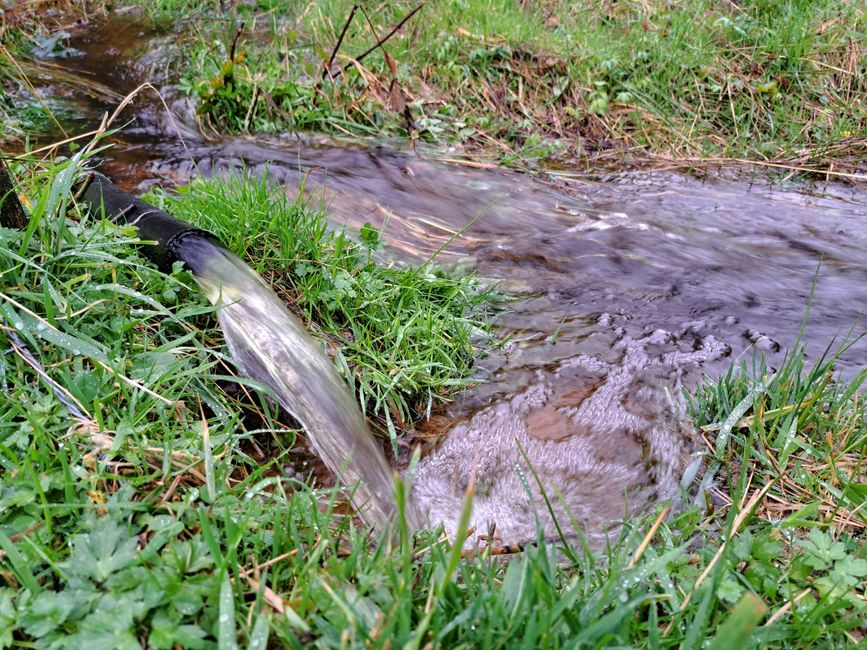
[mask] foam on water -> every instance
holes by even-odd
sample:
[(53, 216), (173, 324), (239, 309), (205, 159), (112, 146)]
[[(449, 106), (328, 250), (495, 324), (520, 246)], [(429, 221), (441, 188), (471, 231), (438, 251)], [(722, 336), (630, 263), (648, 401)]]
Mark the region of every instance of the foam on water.
[(541, 531), (546, 540), (580, 533), (594, 546), (602, 546), (611, 535), (616, 535), (623, 520), (658, 501), (678, 496), (681, 477), (695, 447), (695, 438), (685, 413), (679, 376), (687, 366), (708, 363), (729, 354), (729, 347), (711, 335), (688, 331), (670, 333), (658, 330), (634, 339), (621, 330), (614, 346), (620, 357), (610, 363), (589, 355), (578, 355), (545, 370), (539, 369), (525, 387), (509, 399), (493, 402), (450, 430), (437, 449), (423, 458), (415, 475), (413, 498), (420, 512), (432, 523), (442, 523), (454, 535), (466, 490), (471, 483), (475, 489), (471, 528), (490, 542), (510, 544), (533, 542)]

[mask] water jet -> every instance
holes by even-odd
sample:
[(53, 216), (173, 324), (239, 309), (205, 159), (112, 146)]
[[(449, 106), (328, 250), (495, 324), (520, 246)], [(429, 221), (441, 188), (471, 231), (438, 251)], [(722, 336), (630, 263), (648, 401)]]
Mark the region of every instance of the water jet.
[(308, 434), (313, 449), (343, 485), (353, 488), (352, 504), (366, 523), (379, 529), (386, 527), (395, 509), (392, 472), (376, 443), (352, 394), (325, 352), (258, 275), (241, 260), (222, 247), (213, 234), (178, 219), (117, 187), (104, 175), (92, 172), (86, 182), (82, 197), (94, 214), (102, 213), (113, 222), (135, 226), (143, 243), (142, 253), (164, 270), (170, 270), (175, 260), (185, 263), (209, 300), (219, 306), (218, 318), (231, 353), (242, 373), (268, 387), (276, 401), (299, 421)]

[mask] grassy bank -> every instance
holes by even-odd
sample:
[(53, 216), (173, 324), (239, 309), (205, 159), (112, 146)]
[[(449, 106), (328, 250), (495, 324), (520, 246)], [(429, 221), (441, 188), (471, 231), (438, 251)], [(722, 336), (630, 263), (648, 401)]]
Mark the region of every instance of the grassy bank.
[(430, 417), (432, 406), (472, 383), (472, 363), (490, 341), (490, 311), (495, 295), (470, 277), (455, 278), (440, 271), (434, 259), (419, 267), (384, 266), (375, 262), (374, 255), (381, 246), (379, 231), (365, 225), (353, 240), (343, 230), (333, 230), (310, 198), (288, 199), (283, 189), (247, 175), (227, 181), (223, 179), (201, 180), (174, 196), (164, 194), (151, 198), (171, 214), (213, 232), (230, 250), (248, 261), (311, 328), (329, 340), (333, 352), (340, 357), (338, 365), (347, 369), (356, 387), (358, 398), (367, 415), (380, 421), (392, 437), (423, 416)]
[(592, 2), (477, 0), (428, 2), (414, 15), (419, 3), (406, 1), (357, 6), (346, 0), (310, 3), (290, 0), (238, 4), (215, 20), (208, 2), (165, 2), (147, 5), (155, 21), (169, 21), (186, 14), (194, 28), (186, 37), (186, 56), (180, 64), (182, 88), (197, 99), (203, 129), (221, 132), (307, 130), (378, 136), (393, 134), (489, 157), (501, 163), (524, 165), (539, 161), (630, 161), (710, 159), (745, 159), (782, 163), (820, 170), (862, 171), (867, 148), (867, 49), (867, 19), (858, 0), (784, 1)]
[(69, 53), (65, 45), (69, 30), (89, 18), (105, 15), (105, 5), (98, 3), (89, 6), (69, 0), (47, 0), (37, 3), (18, 3), (0, 2), (0, 143), (11, 141), (22, 142), (35, 133), (62, 131), (60, 124), (68, 120), (70, 114), (62, 99), (38, 96), (24, 69), (28, 59), (34, 56), (63, 57)]
[[(162, 0), (140, 4), (126, 0), (121, 6), (139, 9), (153, 21), (176, 34), (177, 42), (161, 71), (197, 102), (201, 128), (205, 133), (311, 131), (360, 136), (392, 136), (519, 167), (547, 164), (692, 164), (748, 161), (842, 175), (863, 173), (867, 147), (867, 21), (860, 0), (748, 0), (690, 0), (686, 2), (523, 2), (516, 0), (438, 0), (421, 4), (411, 1), (356, 5), (348, 0), (275, 0), (229, 3), (200, 0)], [(63, 29), (75, 28), (76, 20), (95, 20), (116, 10), (109, 5), (54, 2), (55, 13), (20, 7), (0, 18), (0, 35), (8, 54), (0, 57), (0, 78), (5, 74), (5, 130), (19, 137), (52, 121), (49, 112), (59, 109), (33, 100), (12, 61), (38, 52), (63, 55)]]
[[(131, 234), (78, 214), (70, 198), (71, 166), (61, 163), (31, 176), (24, 189), (33, 215), (28, 231), (0, 230), (0, 571), (0, 646), (117, 648), (296, 647), (582, 647), (623, 646), (650, 648), (844, 647), (863, 641), (867, 628), (865, 513), (867, 422), (860, 388), (867, 371), (848, 384), (834, 381), (832, 357), (808, 368), (797, 353), (774, 374), (763, 368), (740, 368), (698, 391), (691, 407), (697, 428), (708, 441), (698, 502), (712, 508), (682, 507), (666, 518), (630, 522), (618, 544), (596, 556), (570, 545), (531, 547), (507, 561), (483, 554), (468, 558), (435, 531), (407, 537), (370, 536), (338, 511), (338, 496), (285, 472), (294, 436), (233, 378), (211, 311), (182, 269), (165, 276), (140, 259)], [(219, 229), (232, 196), (254, 205), (264, 185), (235, 184), (226, 189), (202, 184), (168, 201), (174, 210)], [(299, 250), (276, 240), (262, 270)], [(261, 243), (223, 234), (235, 251), (257, 250)], [(302, 219), (288, 203), (275, 211), (287, 219)], [(299, 311), (322, 315), (321, 309), (298, 300)], [(328, 265), (319, 265), (317, 285), (328, 277)], [(324, 239), (325, 251), (339, 239)]]

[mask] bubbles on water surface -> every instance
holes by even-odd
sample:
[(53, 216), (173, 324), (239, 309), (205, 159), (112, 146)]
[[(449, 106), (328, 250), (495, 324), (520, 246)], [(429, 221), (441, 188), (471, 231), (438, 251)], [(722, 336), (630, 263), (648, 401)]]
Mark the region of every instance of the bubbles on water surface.
[(454, 427), (419, 465), (412, 492), (418, 506), (431, 523), (441, 521), (453, 533), (468, 484), (476, 483), (472, 526), (482, 531), (493, 524), (504, 543), (523, 543), (536, 539), (537, 522), (549, 540), (560, 534), (555, 521), (575, 535), (570, 522), (575, 521), (593, 544), (603, 544), (608, 535), (615, 533), (621, 520), (659, 500), (675, 496), (694, 441), (685, 413), (681, 390), (683, 370), (726, 357), (731, 349), (714, 336), (697, 333), (694, 322), (673, 333), (660, 329), (632, 338), (621, 326), (612, 327), (615, 339), (610, 348), (618, 353), (609, 362), (588, 354), (568, 357), (555, 365), (529, 373), (529, 380), (509, 398), (494, 400)]

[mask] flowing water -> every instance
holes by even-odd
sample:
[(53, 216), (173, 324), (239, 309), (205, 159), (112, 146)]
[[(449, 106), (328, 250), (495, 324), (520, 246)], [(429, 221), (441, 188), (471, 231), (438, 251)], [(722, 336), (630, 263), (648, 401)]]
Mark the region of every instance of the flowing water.
[(316, 453), (337, 475), (344, 485), (357, 486), (352, 498), (353, 504), (368, 524), (384, 528), (395, 510), (392, 473), (381, 451), (376, 445), (352, 394), (327, 355), (258, 275), (238, 258), (205, 238), (185, 237), (178, 243), (175, 252), (190, 268), (204, 293), (213, 304), (219, 305), (218, 318), (232, 356), (244, 374), (271, 388), (277, 401), (302, 424)]
[[(142, 98), (133, 103), (132, 123), (119, 134), (102, 170), (130, 189), (174, 183), (243, 167), (269, 175), (294, 195), (302, 185), (324, 199), (333, 222), (355, 228), (366, 222), (385, 227), (386, 254), (405, 262), (421, 262), (471, 222), (471, 226), (438, 256), (443, 265), (471, 266), (479, 276), (499, 282), (501, 290), (517, 297), (498, 324), (512, 342), (477, 363), (480, 386), (449, 405), (444, 425), (420, 425), (417, 437), (435, 436), (441, 441), (419, 464), (413, 496), (423, 516), (453, 528), (467, 486), (475, 484), (474, 526), (507, 542), (534, 538), (537, 515), (546, 534), (554, 532), (540, 489), (562, 497), (579, 524), (593, 534), (603, 534), (613, 521), (677, 491), (678, 478), (695, 443), (682, 416), (681, 390), (761, 352), (773, 368), (796, 341), (813, 292), (809, 321), (802, 340), (810, 358), (864, 332), (867, 307), (867, 192), (834, 183), (817, 188), (661, 173), (533, 176), (451, 163), (376, 143), (350, 143), (307, 137), (202, 139), (190, 125), (189, 107), (177, 100), (169, 113), (156, 101)], [(72, 40), (81, 55), (61, 62), (64, 73), (46, 81), (46, 92), (74, 101), (81, 131), (92, 128), (112, 105), (111, 93), (127, 93), (152, 71), (159, 59), (146, 51), (160, 41), (131, 19), (86, 32)], [(269, 359), (234, 345), (233, 352), (251, 374), (274, 388), (276, 368), (289, 368), (292, 351), (284, 346)], [(333, 371), (302, 371), (300, 366), (286, 371), (315, 384), (288, 406), (312, 431), (310, 401), (321, 391), (335, 391)], [(264, 321), (274, 317), (275, 300), (239, 262), (223, 257), (209, 273), (238, 277), (258, 292), (252, 304)], [(867, 365), (867, 340), (861, 338), (848, 351), (838, 366), (848, 378)], [(254, 341), (262, 332), (237, 330), (244, 324), (229, 301), (223, 317), (228, 337)], [(389, 477), (379, 462), (370, 459), (370, 496), (385, 502)], [(553, 506), (561, 522), (570, 518), (556, 497)], [(339, 450), (318, 450), (340, 466)], [(136, 44), (126, 51), (116, 48), (119, 42)]]

